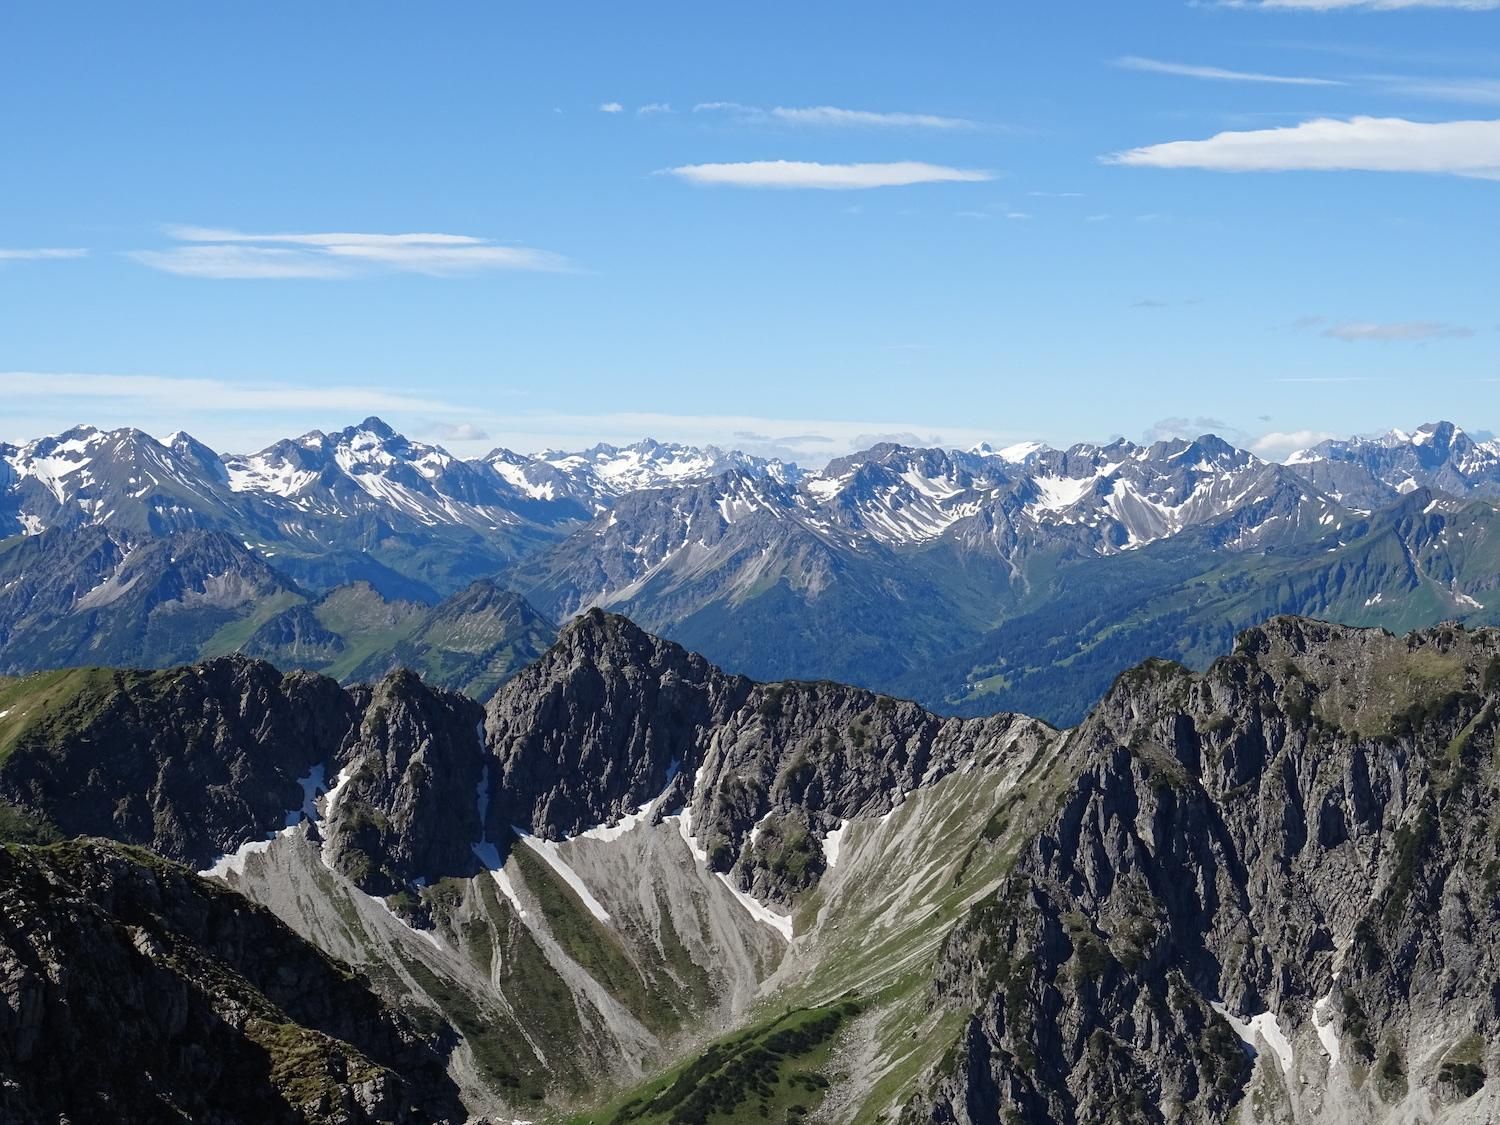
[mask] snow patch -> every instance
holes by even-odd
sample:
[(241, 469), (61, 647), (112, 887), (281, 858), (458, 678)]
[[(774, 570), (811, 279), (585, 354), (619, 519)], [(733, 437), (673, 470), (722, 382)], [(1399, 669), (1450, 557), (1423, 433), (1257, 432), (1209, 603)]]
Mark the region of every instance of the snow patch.
[(691, 806), (685, 806), (678, 813), (672, 815), (677, 819), (679, 832), (694, 858), (700, 863), (708, 863), (708, 853), (698, 845), (692, 833), (692, 811)]
[(635, 812), (620, 818), (616, 823), (596, 826), (580, 833), (571, 839), (585, 839), (606, 842), (618, 839), (641, 824), (647, 822), (680, 773), (681, 763), (679, 759), (674, 759), (668, 766), (666, 779), (662, 792), (644, 804), (640, 805)]
[(1293, 1055), (1291, 1045), (1282, 1031), (1275, 1015), (1269, 1012), (1261, 1013), (1244, 1022), (1234, 1015), (1221, 1002), (1212, 1002), (1211, 1007), (1226, 1020), (1239, 1038), (1254, 1052), (1259, 1053), (1258, 1042), (1263, 1042), (1275, 1054), (1283, 1074), (1288, 1075), (1292, 1067)]
[(1044, 442), (1036, 441), (1028, 441), (1007, 446), (999, 450), (997, 454), (1001, 460), (1012, 463), (1019, 463), (1025, 461), (1027, 457), (1050, 448)]
[(826, 868), (828, 870), (832, 870), (837, 866), (841, 851), (844, 835), (850, 823), (849, 819), (842, 819), (838, 828), (827, 833), (822, 842)]
[(790, 916), (778, 914), (748, 894), (735, 887), (726, 874), (717, 873), (717, 877), (753, 918), (770, 926), (782, 935), (789, 944), (793, 939), (793, 922)]
[(1455, 589), (1451, 591), (1454, 601), (1461, 607), (1472, 609), (1483, 609), (1484, 607), (1481, 602)]
[(322, 816), (326, 817), (332, 814), (345, 787), (354, 776), (354, 766), (346, 766), (337, 775), (333, 786), (328, 789), (324, 796)]
[(233, 852), (220, 856), (211, 867), (196, 872), (200, 877), (227, 880), (228, 875), (232, 873), (243, 876), (246, 862), (250, 855), (267, 852), (276, 838), (277, 833), (272, 833), (268, 839), (246, 842)]
[(472, 846), (472, 851), (492, 877), (499, 890), (510, 903), (520, 919), (524, 920), (528, 919), (528, 913), (523, 907), (513, 882), (505, 870), (496, 845), (488, 842), (482, 842)]
[(1319, 1039), (1330, 1060), (1330, 1067), (1337, 1066), (1340, 1058), (1340, 1041), (1331, 1010), (1334, 993), (1330, 993), (1316, 1002), (1313, 1009), (1313, 1023)]
[(518, 826), (513, 826), (513, 830), (520, 840), (544, 861), (578, 896), (592, 915), (600, 922), (609, 924), (610, 916), (577, 874), (562, 857), (557, 844), (534, 836)]
[(209, 867), (196, 873), (203, 877), (226, 880), (230, 872), (243, 876), (246, 862), (250, 855), (267, 852), (278, 837), (291, 835), (304, 821), (312, 822), (318, 819), (316, 800), (324, 786), (325, 766), (319, 765), (312, 768), (308, 775), (297, 780), (304, 793), (302, 805), (286, 812), (283, 827), (279, 832), (270, 832), (265, 839), (248, 841), (233, 852), (221, 856)]

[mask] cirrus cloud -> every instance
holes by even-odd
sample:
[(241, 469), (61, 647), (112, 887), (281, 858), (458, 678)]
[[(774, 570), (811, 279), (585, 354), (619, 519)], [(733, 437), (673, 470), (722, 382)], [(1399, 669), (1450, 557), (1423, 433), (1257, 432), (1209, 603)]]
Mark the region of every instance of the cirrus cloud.
[(963, 169), (914, 161), (836, 164), (804, 161), (771, 160), (687, 165), (665, 169), (664, 173), (697, 184), (706, 185), (780, 189), (857, 190), (928, 183), (981, 182), (993, 179), (993, 173), (980, 170)]
[(1225, 0), (1221, 6), (1273, 10), (1329, 11), (1351, 9), (1376, 10), (1395, 10), (1425, 8), (1442, 8), (1477, 11), (1500, 9), (1500, 0)]
[(961, 130), (979, 128), (979, 123), (961, 118), (924, 113), (867, 111), (832, 106), (788, 107), (778, 106), (766, 108), (727, 101), (699, 103), (692, 108), (694, 113), (719, 112), (731, 114), (743, 119), (812, 127), (873, 128), (903, 128), (945, 130)]
[(1346, 83), (1330, 79), (1310, 77), (1276, 75), (1256, 72), (1248, 72), (1209, 66), (1173, 63), (1136, 56), (1126, 56), (1115, 60), (1115, 65), (1123, 69), (1208, 80), (1304, 86), (1340, 86)]
[(1319, 118), (1292, 126), (1246, 131), (1225, 131), (1207, 139), (1166, 142), (1115, 153), (1101, 158), (1105, 164), (1176, 169), (1185, 168), (1230, 172), (1315, 171), (1366, 171), (1450, 174), (1489, 179), (1500, 178), (1500, 120), (1476, 120), (1428, 123), (1396, 118), (1355, 117), (1347, 120)]
[(175, 225), (166, 231), (179, 245), (164, 249), (127, 252), (129, 257), (153, 269), (181, 276), (217, 279), (342, 279), (384, 270), (445, 277), (495, 270), (565, 271), (567, 260), (548, 251), (501, 245), (474, 236), (433, 233), (247, 233), (231, 229)]
[(81, 248), (0, 248), (0, 261), (31, 261), (80, 259), (88, 256), (89, 250)]
[(1388, 323), (1360, 322), (1349, 322), (1333, 325), (1324, 330), (1323, 336), (1347, 342), (1366, 342), (1418, 341), (1442, 338), (1465, 338), (1474, 336), (1474, 330), (1464, 326), (1428, 321), (1411, 321)]

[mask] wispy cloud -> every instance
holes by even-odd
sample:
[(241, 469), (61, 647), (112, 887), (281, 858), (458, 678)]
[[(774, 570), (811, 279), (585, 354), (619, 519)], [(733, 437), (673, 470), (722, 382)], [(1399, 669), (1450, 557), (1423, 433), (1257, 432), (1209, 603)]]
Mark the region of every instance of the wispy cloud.
[(1302, 86), (1342, 86), (1343, 82), (1324, 78), (1276, 75), (1256, 72), (1247, 72), (1211, 66), (1183, 64), (1135, 56), (1126, 56), (1115, 60), (1115, 65), (1124, 69), (1206, 80)]
[(1375, 10), (1395, 10), (1425, 8), (1441, 8), (1478, 11), (1500, 9), (1500, 0), (1223, 0), (1219, 6), (1268, 10), (1328, 11), (1352, 9)]
[(1447, 79), (1399, 76), (1377, 76), (1375, 80), (1384, 84), (1388, 92), (1405, 96), (1444, 101), (1480, 104), (1500, 104), (1500, 79), (1466, 78)]
[(89, 250), (81, 248), (0, 248), (0, 261), (36, 261), (80, 259), (88, 256)]
[(1333, 325), (1324, 330), (1323, 336), (1347, 342), (1371, 342), (1416, 341), (1444, 338), (1468, 338), (1475, 334), (1473, 329), (1463, 326), (1427, 321), (1412, 321), (1391, 323), (1349, 322)]
[(1282, 128), (1220, 133), (1208, 139), (1177, 141), (1151, 145), (1105, 156), (1103, 163), (1155, 168), (1190, 168), (1221, 171), (1357, 170), (1362, 171), (1445, 173), (1484, 178), (1500, 178), (1500, 119), (1427, 123), (1397, 118), (1356, 117), (1348, 120), (1321, 118)]
[(687, 165), (662, 170), (668, 174), (695, 184), (780, 189), (856, 190), (927, 183), (978, 182), (994, 179), (988, 171), (964, 169), (913, 161), (882, 163), (833, 164), (816, 162), (777, 160)]
[(957, 130), (980, 128), (980, 123), (961, 118), (923, 113), (866, 111), (831, 106), (791, 107), (778, 106), (767, 108), (725, 101), (699, 103), (692, 108), (695, 113), (729, 113), (738, 117), (810, 127)]
[(1175, 416), (1158, 420), (1143, 432), (1143, 441), (1147, 443), (1176, 439), (1191, 440), (1206, 434), (1213, 434), (1237, 442), (1244, 437), (1243, 431), (1229, 422), (1214, 417), (1204, 416), (1195, 417)]
[(216, 279), (347, 278), (384, 270), (447, 277), (493, 270), (559, 271), (568, 268), (565, 258), (547, 251), (503, 245), (472, 236), (434, 233), (246, 233), (230, 229), (172, 226), (166, 231), (179, 245), (159, 250), (132, 251), (128, 256), (149, 267), (181, 276)]
[(649, 103), (641, 106), (636, 110), (637, 115), (646, 116), (660, 114), (669, 114), (674, 112), (670, 104), (666, 103)]
[[(68, 425), (82, 412), (93, 424), (149, 425), (156, 433), (184, 427), (215, 447), (225, 449), (255, 448), (313, 425), (341, 425), (376, 412), (400, 429), (460, 445), (499, 444), (518, 450), (585, 448), (601, 441), (624, 444), (649, 436), (662, 440), (716, 445), (795, 459), (811, 466), (884, 439), (935, 446), (966, 448), (981, 440), (1019, 440), (1025, 433), (976, 429), (967, 418), (956, 425), (902, 417), (821, 419), (653, 412), (587, 412), (527, 411), (471, 399), (458, 404), (377, 386), (314, 386), (149, 375), (0, 371), (0, 399), (12, 407), (0, 420), (13, 429), (19, 419), (49, 419), (46, 425)], [(37, 432), (18, 431), (0, 436), (20, 441), (37, 436)]]
[(608, 114), (617, 114), (623, 112), (624, 107), (621, 103), (612, 101), (603, 103), (598, 106), (599, 111)]
[(469, 408), (377, 387), (363, 386), (295, 386), (277, 383), (234, 382), (220, 379), (117, 374), (10, 371), (0, 373), (0, 389), (8, 399), (52, 399), (116, 401), (194, 412), (292, 412), (329, 409), (363, 413), (406, 410), (459, 415)]

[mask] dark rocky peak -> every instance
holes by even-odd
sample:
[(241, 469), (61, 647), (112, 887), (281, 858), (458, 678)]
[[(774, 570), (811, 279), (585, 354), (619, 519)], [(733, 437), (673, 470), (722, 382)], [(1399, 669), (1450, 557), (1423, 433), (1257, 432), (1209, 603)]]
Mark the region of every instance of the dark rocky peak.
[(0, 797), (48, 822), (65, 835), (99, 835), (149, 847), (158, 853), (201, 870), (240, 846), (286, 825), (288, 813), (303, 808), (308, 794), (303, 782), (335, 757), (358, 718), (351, 698), (329, 679), (304, 673), (281, 674), (268, 663), (228, 656), (194, 666), (155, 672), (78, 669), (38, 675), (25, 682), (33, 689), (13, 706), (25, 708), (23, 723), (0, 767)]
[(467, 874), (472, 865), (472, 845), (483, 838), (476, 798), (485, 768), (480, 734), (483, 712), (478, 704), (457, 693), (431, 688), (412, 672), (401, 669), (386, 676), (363, 701), (362, 716), (341, 756), (343, 764), (337, 794), (326, 811), (325, 855), (330, 863), (373, 894), (388, 895), (406, 888), (415, 880)]
[(1447, 420), (1422, 425), (1412, 435), (1411, 444), (1417, 447), (1419, 457), (1424, 463), (1433, 464), (1446, 460), (1451, 456), (1460, 456), (1473, 450), (1476, 443), (1461, 429)]
[(872, 464), (885, 464), (904, 457), (916, 451), (913, 448), (893, 442), (882, 442), (863, 450), (830, 460), (819, 476), (826, 478), (839, 478)]
[(675, 771), (696, 770), (702, 743), (749, 695), (750, 681), (722, 674), (701, 657), (643, 631), (624, 618), (593, 609), (571, 622), (543, 658), (503, 686), (487, 707), (486, 735), (497, 765), (489, 816), (490, 839), (498, 839), (513, 824), (550, 838), (571, 835), (633, 810), (661, 793)]
[(164, 438), (163, 443), (177, 459), (193, 467), (209, 479), (219, 483), (227, 483), (228, 476), (221, 456), (206, 445), (185, 432), (179, 431)]

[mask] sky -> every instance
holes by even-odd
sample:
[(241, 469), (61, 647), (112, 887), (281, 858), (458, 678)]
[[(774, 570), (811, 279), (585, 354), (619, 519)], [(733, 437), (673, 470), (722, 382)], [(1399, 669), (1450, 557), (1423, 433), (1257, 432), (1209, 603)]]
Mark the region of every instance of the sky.
[(277, 2), (244, 5), (13, 0), (0, 10), (0, 437), (18, 442), (82, 422), (191, 432), (219, 450), (246, 451), (313, 428), (337, 429), (371, 414), (464, 456), (653, 438), (734, 446), (814, 464), (882, 438), (947, 445), (1151, 438), (1212, 430), (1273, 458), (1317, 440), (1446, 418), (1477, 431), (1500, 426), (1500, 0), (1162, 0), (1021, 5), (856, 3), (657, 4)]

